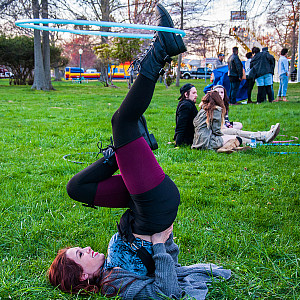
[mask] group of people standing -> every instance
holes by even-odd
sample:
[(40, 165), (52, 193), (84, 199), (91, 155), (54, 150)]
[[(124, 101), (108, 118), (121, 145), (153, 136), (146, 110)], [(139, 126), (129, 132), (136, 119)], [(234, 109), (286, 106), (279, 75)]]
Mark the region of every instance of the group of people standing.
[(238, 55), (238, 48), (233, 46), (233, 53), (228, 60), (228, 73), (230, 84), (230, 92), (229, 94), (230, 104), (234, 105), (239, 104), (236, 100), (236, 96), (239, 88), (240, 83), (243, 79), (247, 79), (247, 93), (248, 99), (247, 103), (254, 103), (251, 99), (252, 90), (256, 82), (257, 88), (258, 86), (257, 104), (264, 102), (267, 96), (269, 102), (287, 101), (286, 96), (288, 81), (289, 66), (287, 57), (288, 49), (284, 48), (281, 51), (281, 56), (278, 62), (278, 73), (280, 82), (277, 100), (274, 100), (273, 78), (275, 66), (275, 57), (268, 52), (268, 47), (263, 47), (261, 52), (259, 47), (253, 47), (252, 51), (246, 54), (247, 61), (245, 63), (245, 69)]

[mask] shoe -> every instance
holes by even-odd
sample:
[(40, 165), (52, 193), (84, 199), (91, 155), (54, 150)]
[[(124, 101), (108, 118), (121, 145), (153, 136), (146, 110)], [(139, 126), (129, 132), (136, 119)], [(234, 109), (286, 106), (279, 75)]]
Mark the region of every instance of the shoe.
[[(182, 38), (181, 35), (168, 32), (160, 32), (155, 32), (154, 37), (150, 46), (142, 55), (141, 57), (135, 60), (131, 66), (131, 70), (135, 71), (137, 66), (137, 71), (144, 76), (153, 81), (156, 82), (160, 75), (164, 75), (164, 67), (166, 62), (171, 63), (172, 60), (171, 57), (187, 51)], [(174, 28), (173, 22), (169, 14), (162, 5), (158, 4), (156, 8), (157, 26), (168, 27)]]
[[(167, 53), (170, 57), (175, 56), (186, 51), (187, 51), (186, 47), (180, 34), (176, 34), (168, 32), (165, 32), (159, 31), (158, 34), (164, 43)], [(161, 4), (157, 4), (155, 12), (156, 16), (156, 18), (157, 26), (164, 27), (174, 28), (174, 24), (169, 13), (167, 11)]]
[(97, 158), (100, 153), (102, 153), (105, 160), (104, 163), (105, 165), (106, 163), (112, 166), (116, 164), (115, 149), (113, 145), (113, 141), (111, 136), (110, 141), (111, 139), (111, 144), (109, 145), (105, 148), (102, 147), (102, 143), (100, 140), (97, 144), (97, 148), (98, 146), (99, 151), (96, 157)]
[(247, 103), (248, 104), (252, 104), (255, 103), (251, 100), (248, 100)]
[(217, 153), (225, 153), (229, 154), (233, 152), (234, 152), (234, 148), (240, 147), (241, 143), (237, 138), (234, 139), (228, 140), (222, 147), (217, 150)]
[(282, 100), (282, 101), (287, 102), (288, 102), (288, 101), (285, 96), (284, 96)]
[(265, 138), (264, 136), (263, 142), (268, 143), (273, 141), (279, 133), (280, 131), (280, 123), (275, 124), (277, 125), (272, 125), (270, 130), (267, 132), (266, 133)]

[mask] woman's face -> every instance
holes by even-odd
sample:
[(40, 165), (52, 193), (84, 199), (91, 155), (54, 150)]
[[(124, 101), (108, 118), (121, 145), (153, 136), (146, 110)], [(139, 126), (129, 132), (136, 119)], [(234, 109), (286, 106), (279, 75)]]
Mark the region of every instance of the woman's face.
[(223, 101), (224, 99), (224, 89), (220, 87), (219, 87), (215, 89), (218, 93)]
[[(82, 248), (78, 247), (73, 247), (75, 248), (69, 248), (66, 252), (66, 257), (73, 260), (83, 268), (83, 273), (87, 274), (88, 278), (91, 278), (95, 277), (94, 276), (100, 269), (103, 265), (105, 260), (105, 256), (101, 253), (95, 252), (91, 249), (91, 247)], [(83, 278), (83, 280), (87, 279), (87, 278)]]

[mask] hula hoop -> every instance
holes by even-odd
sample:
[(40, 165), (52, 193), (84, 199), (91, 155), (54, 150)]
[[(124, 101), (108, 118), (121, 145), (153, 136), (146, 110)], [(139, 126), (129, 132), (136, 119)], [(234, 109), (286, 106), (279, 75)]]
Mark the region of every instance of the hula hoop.
[(64, 155), (63, 158), (65, 160), (69, 162), (75, 163), (78, 164), (87, 164), (88, 162), (75, 161), (70, 159), (68, 159), (66, 158), (72, 155), (76, 155), (89, 154), (96, 154), (99, 152), (83, 152), (81, 153), (77, 153)]
[(285, 154), (299, 154), (300, 152), (271, 152), (271, 154), (282, 154), (280, 155)]
[(260, 144), (258, 145), (265, 146), (300, 146), (300, 144), (288, 143), (282, 142), (278, 143), (278, 142), (276, 143)]
[(112, 22), (96, 21), (76, 20), (50, 19), (24, 19), (15, 22), (15, 25), (25, 28), (29, 28), (48, 31), (67, 32), (76, 34), (87, 35), (108, 36), (130, 38), (137, 38), (152, 39), (154, 35), (150, 34), (122, 33), (112, 32), (95, 31), (87, 30), (69, 29), (57, 28), (46, 26), (41, 26), (36, 24), (43, 24), (50, 25), (48, 24), (79, 25), (92, 25), (100, 27), (109, 27), (128, 28), (132, 28), (146, 30), (152, 30), (179, 34), (183, 37), (186, 35), (184, 31), (178, 29), (166, 27), (137, 24), (122, 23)]

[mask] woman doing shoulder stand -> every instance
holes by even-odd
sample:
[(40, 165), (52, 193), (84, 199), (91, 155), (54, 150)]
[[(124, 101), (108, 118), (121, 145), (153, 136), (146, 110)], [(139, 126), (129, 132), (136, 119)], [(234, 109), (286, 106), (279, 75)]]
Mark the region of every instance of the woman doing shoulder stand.
[[(231, 272), (213, 265), (199, 265), (188, 267), (180, 267), (177, 261), (178, 253), (178, 247), (174, 244), (171, 233), (176, 216), (180, 199), (178, 189), (171, 179), (165, 174), (157, 162), (150, 148), (142, 136), (138, 126), (138, 121), (149, 105), (154, 91), (155, 84), (165, 63), (171, 61), (170, 57), (186, 51), (185, 46), (180, 35), (163, 32), (157, 32), (151, 46), (137, 62), (139, 66), (139, 75), (119, 108), (113, 116), (112, 121), (114, 148), (104, 153), (104, 157), (74, 176), (68, 184), (67, 189), (71, 198), (91, 206), (130, 207), (121, 218), (119, 226), (119, 232), (112, 237), (108, 249), (107, 260), (104, 255), (93, 251), (90, 247), (83, 248), (75, 247), (61, 250), (49, 269), (49, 279), (52, 284), (67, 292), (76, 293), (82, 290), (100, 292), (108, 297), (118, 295), (125, 299), (163, 299), (167, 297), (180, 298), (186, 292), (197, 299), (204, 299), (207, 291), (205, 283), (211, 281), (211, 275), (229, 278)], [(156, 10), (158, 26), (173, 27), (173, 23), (168, 13), (162, 6), (158, 5)], [(121, 175), (112, 176), (119, 167)], [(151, 258), (155, 264), (151, 271)]]

